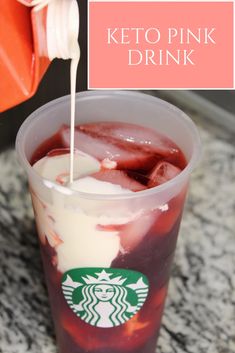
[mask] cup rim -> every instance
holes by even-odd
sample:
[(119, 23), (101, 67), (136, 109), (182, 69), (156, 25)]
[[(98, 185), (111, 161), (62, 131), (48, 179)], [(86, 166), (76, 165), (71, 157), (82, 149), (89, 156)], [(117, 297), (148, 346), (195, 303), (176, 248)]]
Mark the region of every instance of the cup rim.
[(56, 105), (62, 104), (66, 101), (70, 100), (70, 94), (56, 99), (49, 102), (37, 109), (27, 117), (21, 126), (17, 134), (15, 145), (19, 160), (29, 175), (46, 186), (66, 195), (73, 195), (83, 199), (104, 200), (115, 200), (139, 198), (149, 196), (154, 194), (158, 194), (181, 182), (190, 175), (200, 160), (202, 151), (199, 133), (194, 123), (182, 110), (170, 103), (157, 97), (149, 95), (145, 93), (129, 91), (107, 90), (103, 90), (101, 91), (85, 91), (76, 93), (75, 101), (94, 97), (99, 98), (118, 96), (128, 97), (130, 99), (136, 99), (155, 104), (158, 104), (174, 112), (176, 118), (181, 120), (192, 132), (194, 138), (192, 155), (187, 165), (177, 176), (161, 185), (148, 189), (132, 193), (110, 194), (104, 194), (88, 193), (70, 189), (64, 186), (59, 185), (52, 181), (42, 177), (34, 170), (25, 155), (24, 148), (24, 142), (27, 131), (30, 127), (32, 121), (39, 120), (41, 113), (52, 108)]

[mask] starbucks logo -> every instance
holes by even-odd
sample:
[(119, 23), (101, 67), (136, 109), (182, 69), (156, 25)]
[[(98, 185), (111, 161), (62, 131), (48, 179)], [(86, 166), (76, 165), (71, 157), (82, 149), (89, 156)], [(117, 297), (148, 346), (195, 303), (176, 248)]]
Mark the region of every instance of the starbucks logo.
[(107, 328), (121, 325), (127, 321), (138, 312), (145, 302), (148, 292), (148, 281), (145, 275), (138, 272), (129, 270), (109, 268), (81, 268), (70, 270), (64, 273), (62, 280), (62, 290), (65, 298), (69, 306), (74, 312), (78, 316), (87, 323), (93, 326)]

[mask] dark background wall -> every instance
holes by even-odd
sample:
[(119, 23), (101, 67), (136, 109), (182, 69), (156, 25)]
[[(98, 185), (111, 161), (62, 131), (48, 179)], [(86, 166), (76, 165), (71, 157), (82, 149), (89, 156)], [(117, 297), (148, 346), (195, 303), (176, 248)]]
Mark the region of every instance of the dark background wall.
[[(7, 111), (0, 114), (0, 150), (14, 143), (16, 134), (19, 128), (19, 127), (28, 115), (40, 106), (51, 100), (70, 93), (70, 88), (69, 74), (70, 68), (70, 60), (61, 60), (55, 59), (51, 64), (40, 84), (37, 92), (34, 97), (23, 103)], [(82, 91), (87, 89), (87, 1), (81, 0), (79, 2), (80, 18), (79, 42), (81, 49), (81, 59), (79, 65), (77, 79), (77, 91)]]

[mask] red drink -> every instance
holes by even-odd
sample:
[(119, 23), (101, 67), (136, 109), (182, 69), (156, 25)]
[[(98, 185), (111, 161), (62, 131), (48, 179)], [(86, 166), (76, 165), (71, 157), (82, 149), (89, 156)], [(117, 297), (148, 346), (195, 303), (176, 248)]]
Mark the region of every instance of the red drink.
[(200, 150), (200, 140), (194, 124), (183, 112), (163, 101), (141, 93), (110, 91), (94, 92), (90, 91), (76, 94), (76, 123), (75, 142), (73, 182), (70, 183), (69, 142), (69, 128), (65, 124), (69, 121), (70, 97), (63, 97), (39, 109), (28, 118), (18, 133), (16, 144), (19, 157), (28, 174), (52, 310), (60, 353), (150, 353), (154, 352), (160, 325), (178, 231), (190, 174), (199, 158)]
[[(121, 352), (136, 353), (150, 353), (154, 352), (164, 306), (170, 271), (177, 239), (186, 190), (186, 186), (177, 191), (166, 203), (156, 202), (156, 207), (152, 204), (145, 207), (145, 211), (134, 216), (130, 220), (121, 222), (119, 216), (117, 224), (113, 221), (96, 224), (96, 231), (103, 237), (115, 234), (119, 242), (119, 247), (115, 257), (110, 262), (110, 266), (97, 266), (96, 256), (86, 268), (97, 268), (92, 272), (88, 272), (79, 277), (73, 277), (72, 267), (62, 260), (63, 254), (57, 254), (66, 241), (65, 237), (60, 235), (60, 230), (56, 225), (58, 214), (53, 212), (32, 187), (35, 213), (41, 241), (42, 254), (59, 348), (61, 353), (117, 353)], [(78, 125), (75, 132), (75, 148), (95, 158), (99, 163), (99, 170), (89, 176), (99, 182), (110, 183), (130, 191), (141, 194), (150, 188), (159, 187), (178, 175), (186, 166), (186, 160), (183, 153), (172, 141), (152, 130), (137, 125), (109, 122)], [(50, 138), (45, 141), (36, 149), (31, 158), (32, 165), (44, 158), (46, 168), (56, 158), (69, 156), (69, 128), (64, 125)], [(94, 290), (97, 301), (93, 307), (94, 315), (84, 299), (86, 288)], [(112, 300), (119, 289), (117, 297), (121, 298), (123, 289), (125, 298), (119, 306), (124, 308), (123, 302), (127, 303), (125, 313), (114, 315), (117, 306)], [(65, 187), (68, 179), (68, 166), (66, 171), (62, 168), (55, 181)], [(50, 222), (47, 228), (48, 234), (43, 234), (40, 223), (47, 218)], [(132, 277), (132, 271), (136, 271), (138, 278), (130, 277), (131, 284), (124, 286), (125, 281), (128, 282), (128, 272)], [(106, 254), (102, 246), (92, 250)], [(128, 270), (117, 274), (114, 269)], [(43, 210), (49, 211), (42, 217)], [(78, 238), (81, 233), (78, 228)], [(88, 251), (84, 245), (84, 252)]]

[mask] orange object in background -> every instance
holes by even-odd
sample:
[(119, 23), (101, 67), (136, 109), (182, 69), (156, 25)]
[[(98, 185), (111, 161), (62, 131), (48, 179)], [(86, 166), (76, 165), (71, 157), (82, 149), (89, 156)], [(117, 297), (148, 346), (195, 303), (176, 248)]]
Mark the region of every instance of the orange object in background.
[(36, 12), (30, 8), (25, 6), (14, 0), (1, 1), (0, 22), (0, 111), (3, 111), (16, 105), (30, 98), (35, 92), (43, 75), (50, 63), (50, 61), (47, 56), (46, 39), (46, 18), (47, 6), (41, 10)]
[(70, 59), (74, 58), (79, 59), (80, 55), (80, 49), (77, 41), (79, 28), (79, 10), (76, 0), (58, 0), (54, 1), (48, 0), (6, 0), (1, 2), (0, 19), (0, 112), (12, 107), (30, 98), (36, 91), (40, 81), (51, 61), (55, 58)]

